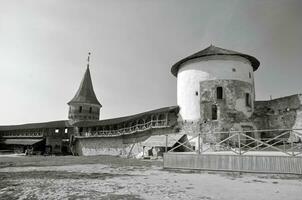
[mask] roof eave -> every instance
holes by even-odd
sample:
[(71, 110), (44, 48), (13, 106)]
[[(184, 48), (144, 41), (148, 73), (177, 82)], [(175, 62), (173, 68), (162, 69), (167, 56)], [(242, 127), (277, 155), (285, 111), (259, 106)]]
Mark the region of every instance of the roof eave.
[(239, 54), (241, 53), (235, 54), (228, 54), (219, 53), (215, 54), (212, 54), (196, 56), (190, 56), (183, 59), (174, 64), (171, 69), (171, 73), (175, 76), (177, 77), (178, 71), (181, 65), (188, 61), (193, 60), (199, 58), (213, 56), (218, 55), (233, 56), (237, 56), (242, 57), (250, 61), (252, 68), (253, 66), (253, 71), (255, 71), (259, 68), (260, 64), (260, 63), (255, 57), (245, 54)]

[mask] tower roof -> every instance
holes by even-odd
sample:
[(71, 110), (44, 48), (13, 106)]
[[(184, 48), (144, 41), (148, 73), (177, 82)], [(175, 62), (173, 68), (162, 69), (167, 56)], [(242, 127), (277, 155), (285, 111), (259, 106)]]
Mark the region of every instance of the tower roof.
[(100, 106), (102, 106), (99, 102), (95, 94), (92, 83), (89, 67), (89, 65), (87, 65), (87, 67), (86, 71), (82, 80), (79, 88), (77, 92), (71, 101), (68, 102), (68, 106), (69, 105), (73, 103), (85, 103), (94, 104)]
[(181, 65), (187, 61), (198, 58), (217, 55), (222, 55), (239, 56), (245, 58), (250, 61), (250, 62), (255, 72), (258, 68), (260, 64), (260, 62), (254, 57), (249, 55), (234, 51), (221, 48), (212, 45), (207, 48), (198, 52), (183, 59), (174, 64), (171, 69), (171, 73), (175, 76), (177, 76), (178, 71)]

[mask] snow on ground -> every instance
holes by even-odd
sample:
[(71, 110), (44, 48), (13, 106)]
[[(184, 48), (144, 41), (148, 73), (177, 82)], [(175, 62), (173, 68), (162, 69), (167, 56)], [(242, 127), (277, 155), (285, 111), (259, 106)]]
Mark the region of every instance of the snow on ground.
[(177, 199), (186, 200), (198, 200), (202, 199), (213, 200), (247, 200), (251, 199), (264, 200), (284, 199), (289, 200), (300, 200), (302, 195), (302, 181), (301, 177), (293, 176), (267, 175), (228, 173), (201, 172), (195, 171), (172, 171), (163, 170), (161, 166), (147, 165), (129, 165), (122, 163), (118, 165), (101, 163), (103, 164), (78, 164), (59, 166), (36, 166), (8, 167), (0, 168), (0, 199), (89, 199), (122, 199), (173, 200)]

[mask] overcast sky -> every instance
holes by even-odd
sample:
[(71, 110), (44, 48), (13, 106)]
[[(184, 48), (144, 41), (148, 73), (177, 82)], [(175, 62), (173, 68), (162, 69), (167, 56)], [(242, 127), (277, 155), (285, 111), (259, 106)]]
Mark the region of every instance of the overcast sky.
[(0, 0), (0, 87), (1, 101), (0, 125), (67, 119), (68, 107), (66, 103), (74, 96), (86, 69), (86, 62), (88, 50), (92, 52), (90, 69), (96, 94), (103, 107), (101, 111), (101, 119), (124, 116), (162, 107), (176, 105), (176, 79), (170, 72), (170, 68), (175, 62), (212, 44), (220, 47), (238, 51), (252, 55), (259, 59), (261, 63), (259, 70), (255, 73), (256, 99), (269, 99), (270, 94), (274, 98), (302, 92), (302, 0), (296, 0), (144, 0), (53, 0), (49, 1), (15, 0)]

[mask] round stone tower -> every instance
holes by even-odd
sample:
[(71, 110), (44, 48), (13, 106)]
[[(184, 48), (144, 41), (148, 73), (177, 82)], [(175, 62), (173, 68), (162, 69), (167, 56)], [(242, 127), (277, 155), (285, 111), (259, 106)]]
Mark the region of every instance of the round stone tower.
[(255, 91), (254, 82), (254, 73), (258, 68), (260, 64), (258, 60), (251, 56), (237, 52), (216, 47), (211, 45), (207, 48), (181, 60), (172, 66), (171, 73), (177, 77), (177, 103), (180, 108), (180, 120), (186, 124), (198, 124), (197, 128), (204, 126), (219, 129), (219, 131), (231, 128), (236, 123), (242, 123), (247, 122), (254, 110)]
[[(99, 120), (100, 110), (102, 106), (99, 102), (95, 94), (92, 83), (89, 66), (89, 63), (88, 63), (87, 67), (86, 71), (82, 80), (79, 88), (77, 92), (71, 101), (68, 102), (69, 108), (69, 112), (68, 116), (69, 120), (73, 121), (74, 122), (82, 120)], [(89, 58), (88, 56), (88, 61), (89, 62)]]

